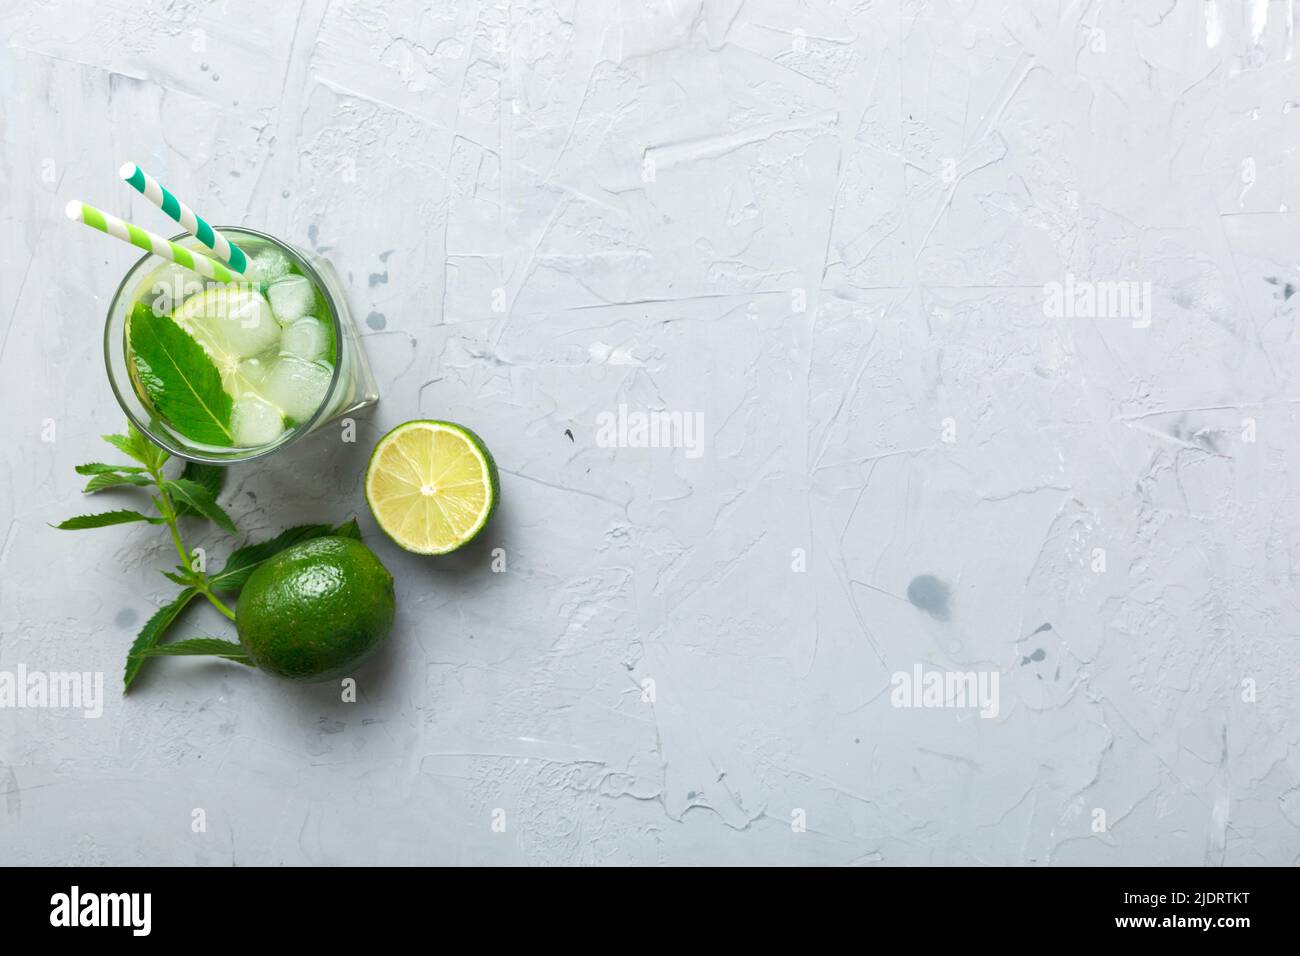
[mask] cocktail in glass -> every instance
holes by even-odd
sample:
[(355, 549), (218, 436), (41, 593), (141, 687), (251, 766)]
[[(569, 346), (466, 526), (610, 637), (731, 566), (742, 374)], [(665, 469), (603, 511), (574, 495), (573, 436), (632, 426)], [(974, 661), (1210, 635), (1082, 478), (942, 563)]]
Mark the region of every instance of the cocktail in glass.
[[(218, 229), (248, 255), (247, 272), (232, 283), (215, 282), (155, 255), (146, 255), (129, 270), (110, 303), (105, 332), (105, 356), (110, 382), (122, 409), (143, 434), (171, 453), (192, 461), (221, 464), (254, 459), (280, 449), (332, 421), (376, 402), (379, 396), (337, 273), (328, 261), (257, 231), (236, 226)], [(194, 357), (191, 343), (184, 338), (174, 341), (181, 359), (176, 365), (163, 343), (144, 337), (145, 328), (179, 336), (171, 324), (200, 345), (221, 378), (216, 403), (200, 383), (177, 404), (175, 393), (185, 382), (185, 356)], [(198, 241), (183, 233), (171, 241), (200, 252), (206, 251)], [(169, 362), (166, 391), (154, 366)], [(201, 414), (203, 427), (197, 427), (191, 407)], [(150, 316), (171, 320), (159, 327)]]

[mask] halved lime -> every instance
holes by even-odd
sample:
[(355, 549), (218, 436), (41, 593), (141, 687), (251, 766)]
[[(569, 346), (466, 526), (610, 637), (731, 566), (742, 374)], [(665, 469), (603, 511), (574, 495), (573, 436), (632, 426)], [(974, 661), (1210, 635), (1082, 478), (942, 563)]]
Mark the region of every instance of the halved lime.
[(463, 546), (481, 531), (495, 509), (500, 490), (495, 462), (480, 438), (467, 427), (442, 421), (416, 420), (395, 427), (380, 440), (372, 454), (366, 475), (365, 492), (370, 508), (382, 530), (402, 548), (420, 554), (444, 554)]

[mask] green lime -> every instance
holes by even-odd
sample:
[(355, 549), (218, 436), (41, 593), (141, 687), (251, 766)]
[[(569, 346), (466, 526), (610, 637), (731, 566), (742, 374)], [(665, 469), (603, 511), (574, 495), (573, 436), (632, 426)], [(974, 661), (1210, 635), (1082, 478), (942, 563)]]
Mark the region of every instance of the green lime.
[(499, 495), (498, 471), (493, 458), (481, 439), (470, 429), (446, 421), (416, 420), (395, 427), (380, 440), (372, 454), (365, 480), (366, 499), (380, 527), (402, 548), (420, 554), (444, 554), (463, 546), (482, 530), (495, 509)]
[(239, 595), (236, 611), (236, 626), (241, 644), (260, 668), (279, 677), (308, 681), (333, 679), (347, 675), (381, 644), (393, 622), (395, 610), (393, 578), (376, 556), (358, 540), (341, 537), (321, 537), (297, 544), (271, 557), (254, 571)]

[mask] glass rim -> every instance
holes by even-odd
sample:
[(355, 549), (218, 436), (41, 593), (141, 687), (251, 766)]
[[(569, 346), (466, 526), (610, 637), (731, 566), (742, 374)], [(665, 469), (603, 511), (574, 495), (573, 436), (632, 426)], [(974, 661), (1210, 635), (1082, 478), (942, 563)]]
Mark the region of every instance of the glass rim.
[[(177, 447), (180, 443), (167, 433), (160, 435), (145, 422), (141, 422), (122, 394), (113, 368), (111, 339), (114, 315), (118, 304), (125, 294), (130, 280), (145, 263), (155, 258), (164, 263), (170, 260), (147, 251), (127, 269), (109, 303), (104, 330), (104, 356), (107, 376), (115, 398), (128, 419), (147, 439), (175, 456), (201, 464), (228, 465), (247, 462), (267, 456), (288, 446), (311, 432), (324, 416), (341, 377), (343, 360), (343, 331), (337, 305), (322, 276), (311, 262), (293, 246), (267, 233), (243, 226), (213, 226), (217, 232), (241, 233), (269, 243), (286, 252), (323, 294), (333, 329), (336, 352), (330, 383), (319, 406), (309, 418), (297, 424), (287, 436), (264, 448), (250, 450), (247, 454), (234, 453), (229, 455), (211, 454), (188, 448)], [(183, 232), (169, 239), (179, 243), (189, 239), (196, 244), (199, 251), (209, 252), (191, 233)], [(129, 381), (126, 387), (139, 399)], [(124, 357), (130, 350), (124, 346)]]

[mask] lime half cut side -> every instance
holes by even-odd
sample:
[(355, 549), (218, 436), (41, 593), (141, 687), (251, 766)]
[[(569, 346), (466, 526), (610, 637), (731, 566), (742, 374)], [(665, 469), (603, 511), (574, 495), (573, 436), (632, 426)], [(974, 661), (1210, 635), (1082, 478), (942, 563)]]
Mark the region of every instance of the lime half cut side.
[(370, 508), (381, 529), (401, 547), (415, 553), (431, 555), (448, 553), (468, 543), (483, 529), (495, 508), (500, 491), (495, 461), (479, 437), (466, 427), (444, 421), (416, 420), (395, 427), (380, 440), (372, 454), (366, 475), (365, 492)]

